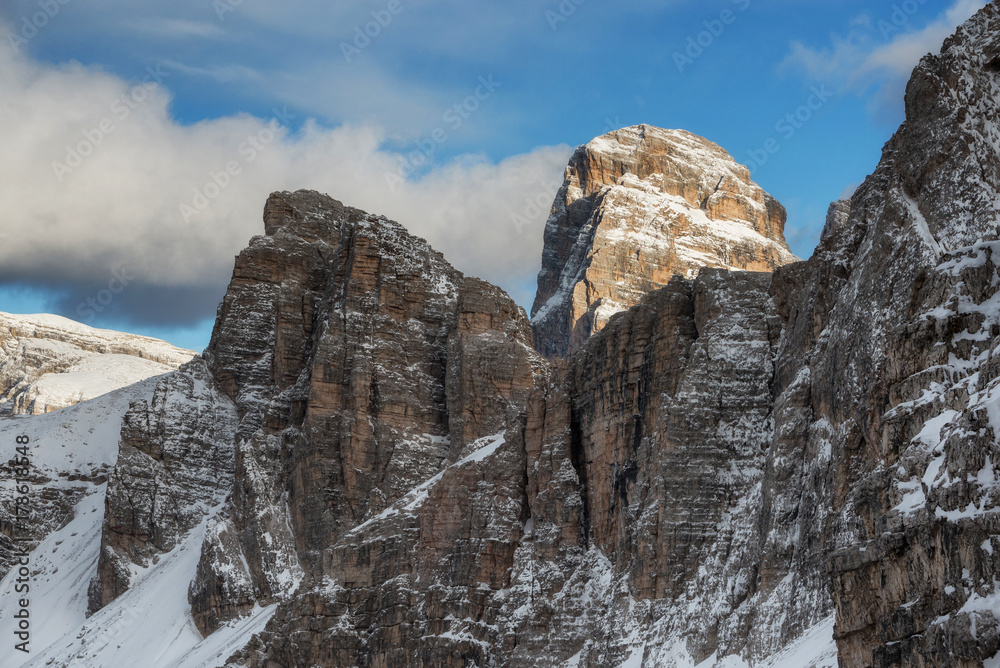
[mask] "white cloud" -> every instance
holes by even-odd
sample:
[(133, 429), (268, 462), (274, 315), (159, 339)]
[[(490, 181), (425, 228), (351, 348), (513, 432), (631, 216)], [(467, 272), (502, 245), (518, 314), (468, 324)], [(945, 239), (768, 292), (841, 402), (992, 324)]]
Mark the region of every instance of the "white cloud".
[(942, 16), (919, 31), (910, 33), (903, 33), (867, 54), (856, 76), (863, 76), (865, 73), (883, 71), (895, 76), (908, 77), (915, 66), (925, 54), (938, 52), (945, 39), (954, 33), (955, 29), (987, 4), (985, 0), (957, 0)]
[(898, 108), (902, 102), (901, 92), (913, 69), (925, 54), (938, 52), (943, 42), (961, 24), (987, 4), (984, 0), (957, 0), (942, 14), (918, 31), (913, 25), (920, 22), (920, 14), (925, 11), (924, 2), (913, 0), (913, 3), (901, 3), (885, 8), (881, 14), (865, 14), (854, 20), (851, 29), (844, 35), (833, 35), (830, 46), (815, 48), (796, 41), (792, 43), (788, 54), (779, 69), (801, 73), (810, 78), (857, 92), (867, 91), (874, 85), (873, 111), (880, 112), (886, 106)]
[[(553, 184), (560, 182), (570, 147), (544, 147), (496, 163), (469, 155), (431, 168), (418, 180), (405, 180), (392, 190), (385, 175), (396, 173), (402, 156), (384, 148), (385, 131), (367, 124), (327, 128), (309, 120), (296, 135), (281, 127), (269, 142), (269, 120), (242, 115), (209, 120), (185, 127), (170, 117), (169, 67), (162, 85), (151, 78), (131, 82), (78, 64), (47, 66), (1, 50), (0, 54), (0, 145), (4, 146), (4, 160), (0, 162), (0, 199), (4, 204), (0, 230), (9, 235), (0, 246), (0, 281), (54, 285), (81, 292), (108, 281), (114, 269), (125, 266), (136, 275), (135, 284), (158, 289), (198, 290), (226, 284), (234, 256), (254, 234), (262, 234), (261, 210), (269, 192), (307, 188), (325, 192), (349, 205), (392, 217), (429, 241), (460, 269), (510, 288), (524, 284), (538, 268), (546, 207), (528, 207), (527, 198), (551, 201)], [(196, 206), (196, 192), (214, 194), (213, 175), (221, 182), (228, 163), (241, 172), (186, 223), (180, 205)], [(512, 219), (525, 214), (528, 224), (519, 230)], [(87, 153), (78, 167), (73, 153)], [(518, 294), (523, 304), (531, 295)]]

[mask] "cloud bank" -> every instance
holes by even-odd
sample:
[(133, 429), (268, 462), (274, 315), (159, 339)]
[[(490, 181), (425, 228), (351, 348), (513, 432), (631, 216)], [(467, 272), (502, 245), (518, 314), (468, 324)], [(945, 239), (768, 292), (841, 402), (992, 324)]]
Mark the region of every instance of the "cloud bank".
[(229, 278), (234, 256), (262, 228), (261, 210), (270, 191), (306, 188), (325, 192), (349, 205), (396, 219), (444, 253), (456, 267), (506, 287), (522, 304), (531, 300), (524, 290), (537, 270), (541, 249), (542, 227), (571, 150), (568, 146), (544, 147), (494, 163), (479, 155), (465, 155), (442, 164), (429, 155), (455, 129), (456, 117), (440, 118), (443, 137), (425, 138), (426, 151), (404, 155), (385, 148), (387, 133), (372, 124), (326, 127), (313, 120), (291, 119), (285, 109), (275, 109), (269, 119), (240, 114), (181, 126), (170, 115), (172, 68), (157, 65), (138, 72), (132, 81), (77, 64), (45, 65), (0, 48), (0, 143), (6, 150), (0, 166), (0, 199), (5, 205), (0, 242), (0, 282), (52, 289), (63, 294), (54, 307), (62, 314), (80, 319), (90, 310), (86, 304), (124, 273), (127, 284), (105, 308), (138, 324), (186, 325), (211, 316)]

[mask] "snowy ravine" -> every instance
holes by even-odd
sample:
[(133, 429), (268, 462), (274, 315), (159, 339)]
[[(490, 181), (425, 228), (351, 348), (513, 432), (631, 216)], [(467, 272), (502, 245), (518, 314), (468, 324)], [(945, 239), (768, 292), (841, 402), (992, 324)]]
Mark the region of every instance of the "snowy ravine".
[[(154, 378), (45, 415), (0, 418), (0, 442), (14, 444), (16, 435), (28, 435), (33, 483), (27, 496), (38, 515), (31, 522), (48, 535), (30, 552), (30, 593), (19, 595), (14, 591), (16, 570), (9, 572), (0, 585), (0, 633), (6, 640), (14, 637), (20, 598), (29, 598), (31, 620), (29, 654), (6, 649), (0, 656), (0, 667), (11, 668), (24, 665), (100, 667), (111, 666), (214, 666), (244, 644), (274, 612), (274, 606), (252, 610), (250, 615), (204, 640), (193, 622), (186, 585), (195, 578), (205, 528), (222, 506), (213, 507), (179, 545), (146, 568), (134, 567), (130, 592), (88, 619), (88, 588), (96, 576), (105, 514), (106, 482), (118, 456), (123, 418), (133, 402), (152, 402), (156, 386), (170, 379)], [(14, 482), (5, 475), (0, 484), (0, 505), (8, 511)], [(61, 497), (70, 501), (52, 502)]]

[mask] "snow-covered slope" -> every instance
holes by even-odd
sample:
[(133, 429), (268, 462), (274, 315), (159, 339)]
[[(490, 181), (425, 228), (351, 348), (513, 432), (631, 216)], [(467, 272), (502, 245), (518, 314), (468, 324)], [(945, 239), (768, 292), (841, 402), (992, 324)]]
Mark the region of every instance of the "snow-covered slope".
[[(38, 650), (29, 661), (17, 656), (9, 663), (0, 658), (0, 666), (55, 666), (61, 668), (101, 668), (141, 666), (145, 668), (195, 668), (221, 665), (233, 650), (242, 647), (271, 617), (276, 606), (255, 609), (247, 617), (221, 628), (204, 640), (192, 620), (186, 584), (194, 577), (208, 520), (191, 532), (183, 542), (149, 568), (134, 568), (134, 584), (130, 590), (89, 618), (85, 617), (88, 581), (96, 573), (102, 514), (91, 511), (104, 494), (102, 489), (80, 503), (80, 519), (52, 535), (36, 551), (42, 584), (34, 601), (36, 609), (56, 611), (56, 622), (47, 624), (37, 642)], [(60, 542), (72, 540), (75, 533), (98, 538), (79, 541), (83, 549), (65, 554), (60, 560), (49, 558), (47, 551)], [(56, 584), (51, 589), (46, 587), (50, 578)], [(69, 602), (67, 609), (58, 609), (65, 600)]]
[[(170, 378), (151, 378), (53, 413), (0, 418), (0, 444), (9, 445), (12, 458), (17, 435), (29, 436), (30, 482), (27, 496), (34, 515), (30, 524), (34, 547), (28, 559), (31, 572), (30, 591), (23, 595), (14, 591), (18, 570), (10, 569), (12, 532), (0, 535), (1, 573), (7, 573), (0, 585), (0, 635), (13, 639), (21, 597), (30, 599), (30, 652), (6, 651), (0, 654), (0, 668), (12, 668), (25, 665), (102, 667), (109, 666), (215, 666), (248, 641), (273, 614), (274, 606), (253, 609), (248, 616), (221, 628), (205, 641), (192, 621), (187, 586), (195, 576), (207, 525), (215, 520), (221, 505), (207, 510), (202, 521), (171, 550), (145, 568), (132, 565), (130, 590), (88, 619), (89, 588), (98, 571), (109, 477), (113, 477), (120, 448), (122, 424), (130, 407), (169, 400), (171, 388), (183, 381), (170, 382)], [(0, 513), (9, 521), (15, 493), (15, 478), (5, 469), (0, 480)], [(197, 371), (186, 366), (186, 376), (196, 377)]]
[[(41, 415), (0, 418), (0, 440), (4, 463), (0, 469), (0, 520), (13, 520), (16, 479), (6, 460), (14, 458), (17, 435), (28, 435), (29, 483), (25, 496), (32, 515), (29, 522), (17, 529), (6, 526), (0, 537), (0, 575), (6, 575), (0, 586), (0, 630), (5, 638), (10, 638), (18, 599), (13, 590), (15, 571), (8, 573), (13, 559), (13, 539), (27, 535), (29, 548), (37, 544), (29, 559), (32, 578), (30, 595), (32, 620), (30, 649), (34, 652), (60, 637), (82, 619), (87, 607), (87, 585), (96, 567), (107, 476), (117, 457), (121, 422), (132, 401), (150, 398), (157, 380), (149, 379), (59, 411)], [(19, 665), (25, 658), (18, 653), (5, 651), (0, 658), (0, 666)]]
[[(799, 639), (781, 651), (757, 664), (755, 668), (838, 668), (836, 644), (833, 637), (834, 623), (834, 616), (832, 615), (802, 633)], [(701, 663), (695, 668), (752, 668), (749, 664), (738, 656), (732, 655), (719, 659), (714, 655)], [(621, 667), (627, 668), (627, 664)]]
[(175, 369), (195, 356), (194, 352), (178, 348), (160, 340), (108, 330), (95, 329), (56, 315), (15, 315), (0, 313), (0, 414), (39, 414), (66, 407)]

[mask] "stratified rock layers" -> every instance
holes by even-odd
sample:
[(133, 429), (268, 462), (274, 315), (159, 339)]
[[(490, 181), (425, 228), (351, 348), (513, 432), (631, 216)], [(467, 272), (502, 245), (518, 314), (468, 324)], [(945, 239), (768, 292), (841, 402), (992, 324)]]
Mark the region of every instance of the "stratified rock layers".
[(687, 132), (639, 125), (608, 133), (579, 148), (571, 159), (545, 229), (543, 254), (532, 318), (536, 348), (548, 357), (560, 357), (578, 349), (591, 334), (601, 330), (612, 315), (636, 304), (650, 291), (663, 286), (675, 275), (693, 278), (702, 267), (717, 267), (735, 270), (767, 271), (796, 260), (783, 239), (785, 209), (751, 180), (749, 171), (716, 144)]
[(1000, 333), (997, 262), (1000, 233), (1000, 66), (1000, 7), (992, 2), (947, 40), (940, 54), (926, 56), (915, 70), (906, 91), (906, 122), (884, 148), (881, 164), (852, 197), (850, 218), (816, 252), (793, 313), (788, 348), (808, 346), (817, 419), (829, 424), (838, 492), (832, 499), (837, 519), (830, 527), (838, 548), (830, 562), (833, 595), (837, 611), (836, 633), (842, 666), (980, 666), (998, 650), (996, 591), (1000, 555), (995, 556), (999, 497), (996, 464), (1000, 462), (996, 349)]
[[(455, 270), (422, 240), (410, 235), (397, 223), (348, 208), (324, 195), (306, 192), (273, 194), (265, 207), (265, 236), (256, 237), (239, 257), (204, 360), (162, 380), (152, 406), (135, 405), (126, 420), (118, 464), (110, 477), (100, 572), (91, 589), (92, 609), (105, 605), (128, 588), (128, 562), (144, 566), (153, 554), (171, 549), (178, 536), (202, 521), (208, 522), (201, 560), (189, 593), (195, 621), (205, 634), (252, 606), (286, 597), (323, 563), (325, 551), (355, 526), (379, 515), (405, 494), (469, 456), (488, 437), (504, 434), (517, 421), (537, 378), (545, 375), (546, 363), (532, 348), (528, 317), (499, 289)], [(188, 408), (186, 417), (170, 407), (170, 397)], [(175, 441), (188, 445), (185, 457), (176, 452)], [(523, 463), (512, 483), (516, 490), (523, 477)], [(188, 497), (177, 497), (181, 480)], [(463, 520), (466, 508), (451, 509)]]
[[(772, 275), (705, 269), (695, 278), (677, 276), (578, 344), (578, 351), (536, 379), (522, 416), (509, 424), (502, 442), (480, 441), (482, 456), (460, 463), (335, 540), (261, 635), (233, 660), (242, 665), (544, 666), (691, 665), (708, 657), (737, 654), (752, 662), (771, 654), (833, 612), (841, 666), (982, 666), (1000, 647), (996, 614), (997, 528), (1000, 393), (993, 353), (1000, 331), (997, 301), (1000, 180), (996, 116), (1000, 10), (992, 3), (917, 68), (907, 94), (907, 122), (887, 145), (880, 165), (849, 201), (834, 208), (833, 222), (811, 261), (778, 267)], [(562, 344), (572, 349), (572, 333), (565, 330)]]

